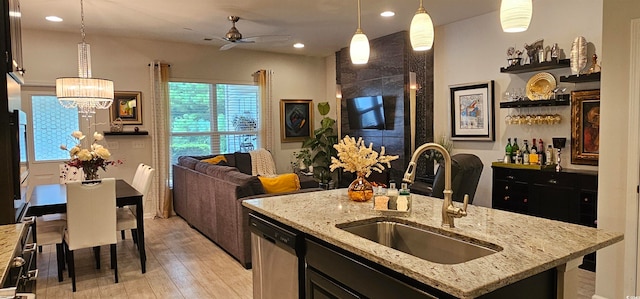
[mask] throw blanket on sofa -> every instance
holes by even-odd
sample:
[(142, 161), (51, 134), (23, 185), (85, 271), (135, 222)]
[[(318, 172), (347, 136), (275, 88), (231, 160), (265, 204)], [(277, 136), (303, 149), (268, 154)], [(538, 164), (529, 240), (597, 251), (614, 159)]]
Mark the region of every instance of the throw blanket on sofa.
[(251, 157), (252, 169), (252, 175), (264, 176), (268, 177), (277, 175), (276, 173), (275, 164), (272, 157), (271, 153), (263, 148), (254, 151), (250, 151), (249, 153)]

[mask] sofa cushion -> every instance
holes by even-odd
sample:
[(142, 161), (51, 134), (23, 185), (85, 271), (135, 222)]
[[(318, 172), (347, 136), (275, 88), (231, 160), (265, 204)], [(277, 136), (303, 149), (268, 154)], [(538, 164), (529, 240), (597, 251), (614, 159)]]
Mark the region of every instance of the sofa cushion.
[(257, 176), (253, 176), (238, 172), (231, 171), (226, 173), (222, 179), (235, 183), (239, 185), (239, 190), (242, 190), (241, 194), (238, 195), (238, 197), (243, 197), (251, 195), (256, 195), (265, 193), (264, 189), (260, 181)]
[(195, 169), (196, 164), (200, 161), (199, 160), (193, 157), (187, 156), (180, 156), (178, 159), (178, 164), (184, 167), (191, 169)]
[(261, 182), (265, 192), (268, 193), (279, 193), (295, 191), (300, 190), (300, 182), (297, 174), (293, 173), (288, 173), (286, 174), (282, 174), (275, 177), (268, 177), (260, 176), (258, 177)]
[(235, 167), (241, 172), (250, 175), (252, 175), (252, 170), (251, 157), (249, 153), (244, 153), (236, 152), (235, 154), (234, 152), (235, 163)]
[(235, 156), (233, 153), (228, 153), (230, 154), (224, 154), (225, 157), (227, 161), (228, 166), (235, 167), (236, 167)]
[(229, 172), (238, 172), (238, 169), (234, 167), (219, 165), (210, 165), (210, 167), (207, 167), (205, 173), (210, 176), (218, 178), (224, 178), (225, 175)]
[(201, 160), (203, 162), (210, 163), (208, 164), (224, 165), (222, 166), (228, 165), (226, 157), (223, 155), (218, 155), (212, 158)]

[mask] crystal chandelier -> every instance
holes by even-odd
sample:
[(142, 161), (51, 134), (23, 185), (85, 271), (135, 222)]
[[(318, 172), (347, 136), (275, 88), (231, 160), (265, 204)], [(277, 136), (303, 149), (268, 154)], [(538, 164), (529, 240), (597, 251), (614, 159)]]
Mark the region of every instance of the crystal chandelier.
[(358, 0), (358, 15), (357, 13), (358, 21), (358, 27), (351, 41), (350, 46), (350, 56), (353, 64), (365, 64), (368, 62), (370, 53), (370, 48), (368, 39), (361, 29), (360, 0)]
[(412, 47), (414, 51), (425, 51), (431, 49), (433, 44), (434, 38), (434, 31), (432, 19), (423, 6), (423, 2), (424, 1), (420, 0), (420, 4), (419, 8), (413, 18), (410, 27), (410, 39)]
[(88, 118), (95, 114), (95, 109), (108, 109), (111, 105), (113, 101), (114, 93), (113, 81), (105, 79), (92, 78), (91, 69), (90, 45), (85, 42), (84, 19), (83, 0), (80, 0), (81, 10), (81, 30), (82, 42), (78, 44), (78, 77), (61, 77), (56, 79), (56, 94), (60, 104), (66, 108), (77, 108), (79, 113), (84, 117)]

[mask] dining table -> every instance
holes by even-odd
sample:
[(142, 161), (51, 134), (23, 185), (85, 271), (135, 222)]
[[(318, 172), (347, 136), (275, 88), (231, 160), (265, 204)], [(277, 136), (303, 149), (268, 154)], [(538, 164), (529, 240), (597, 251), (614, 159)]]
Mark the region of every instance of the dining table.
[[(66, 194), (66, 184), (47, 184), (45, 185), (38, 185), (34, 186), (33, 192), (28, 204), (26, 216), (40, 216), (59, 213), (66, 213), (66, 205), (67, 201)], [(146, 258), (144, 238), (144, 226), (143, 207), (142, 203), (143, 195), (123, 179), (116, 179), (116, 206), (121, 207), (131, 205), (136, 205), (137, 239), (142, 273), (146, 273)], [(37, 231), (37, 220), (35, 227)]]

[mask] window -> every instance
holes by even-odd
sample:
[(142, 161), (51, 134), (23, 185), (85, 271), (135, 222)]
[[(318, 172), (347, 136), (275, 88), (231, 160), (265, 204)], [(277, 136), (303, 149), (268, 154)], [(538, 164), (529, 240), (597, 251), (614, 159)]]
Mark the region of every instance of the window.
[(208, 155), (214, 153), (247, 152), (258, 148), (258, 126), (260, 122), (259, 107), (259, 86), (249, 85), (219, 84), (179, 82), (169, 82), (170, 112), (170, 139), (171, 162), (175, 164), (179, 156), (190, 155)]
[(35, 161), (68, 160), (69, 156), (68, 152), (61, 150), (60, 145), (66, 145), (70, 147), (75, 144), (67, 144), (73, 140), (70, 136), (71, 133), (79, 128), (79, 119), (77, 109), (66, 109), (59, 104), (56, 95), (32, 95), (31, 99), (33, 124), (34, 154)]

